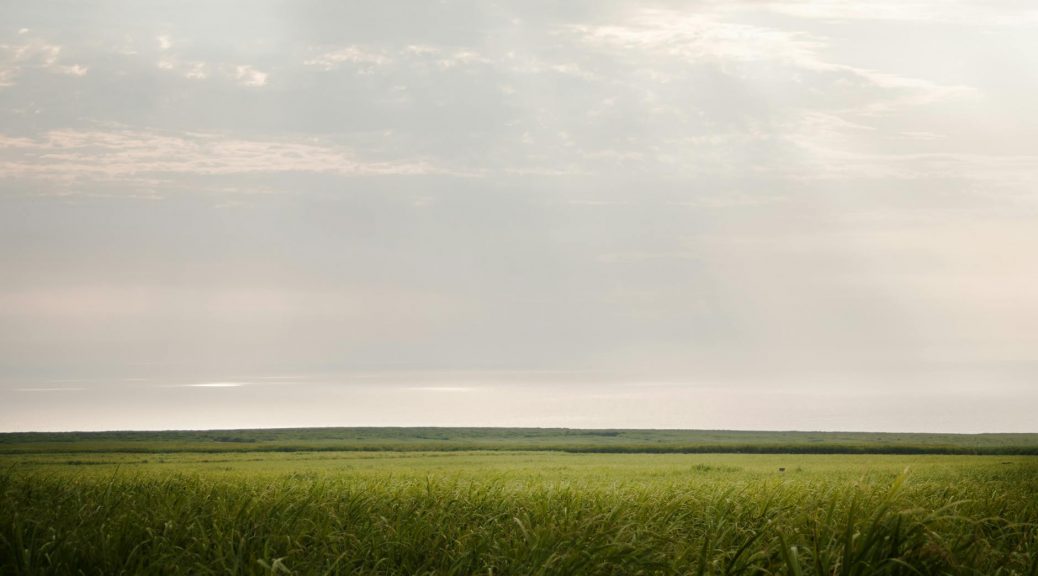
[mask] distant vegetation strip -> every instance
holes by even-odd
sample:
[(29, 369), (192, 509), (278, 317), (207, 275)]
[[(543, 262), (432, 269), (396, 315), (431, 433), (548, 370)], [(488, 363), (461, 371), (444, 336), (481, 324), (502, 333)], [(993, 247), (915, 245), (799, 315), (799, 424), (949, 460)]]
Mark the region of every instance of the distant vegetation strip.
[(997, 447), (979, 448), (927, 446), (846, 446), (758, 445), (736, 446), (731, 445), (663, 446), (562, 446), (526, 445), (505, 446), (465, 445), (427, 445), (419, 444), (397, 445), (359, 445), (347, 444), (335, 446), (285, 445), (260, 445), (248, 447), (234, 446), (156, 444), (125, 446), (81, 446), (73, 444), (57, 446), (34, 445), (14, 445), (0, 449), (0, 454), (86, 453), (217, 453), (280, 452), (449, 452), (472, 451), (554, 451), (570, 453), (631, 454), (802, 454), (951, 455), (1015, 455), (1038, 456), (1038, 447)]
[(662, 430), (595, 430), (496, 428), (316, 428), (312, 429), (274, 429), (201, 431), (24, 433), (0, 434), (0, 454), (121, 452), (126, 453), (198, 452), (207, 453), (242, 452), (371, 451), (394, 451), (443, 452), (485, 450), (494, 451), (556, 451), (576, 453), (643, 453), (854, 454), (1038, 455), (1038, 434), (897, 434), (829, 432), (773, 432)]

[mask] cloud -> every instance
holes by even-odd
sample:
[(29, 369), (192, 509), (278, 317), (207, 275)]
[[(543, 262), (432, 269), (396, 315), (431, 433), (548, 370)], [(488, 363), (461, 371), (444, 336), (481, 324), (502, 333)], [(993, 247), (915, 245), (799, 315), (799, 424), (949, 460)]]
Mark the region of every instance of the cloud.
[(345, 64), (351, 64), (363, 70), (369, 70), (389, 63), (393, 60), (383, 52), (352, 45), (327, 51), (304, 61), (304, 65), (319, 68), (326, 71), (334, 70)]
[(866, 106), (861, 112), (868, 113), (883, 113), (899, 108), (920, 106), (943, 101), (976, 97), (979, 93), (976, 88), (963, 85), (943, 85), (923, 79), (906, 77), (857, 67), (833, 65), (832, 70), (844, 70), (870, 82), (875, 86), (884, 89), (899, 91), (901, 94), (885, 98)]
[(190, 64), (183, 76), (188, 79), (201, 80), (208, 78), (209, 75), (208, 70), (208, 65), (203, 62), (195, 62)]
[[(156, 63), (156, 67), (161, 70), (169, 72), (174, 72), (189, 80), (203, 80), (210, 77), (210, 65), (203, 61), (184, 61), (172, 56), (165, 56)], [(224, 69), (225, 75), (237, 80), (237, 75), (227, 73)]]
[[(535, 75), (542, 74), (553, 74), (578, 78), (585, 80), (601, 80), (600, 76), (586, 69), (576, 62), (565, 60), (552, 60), (539, 57), (529, 53), (518, 53), (510, 50), (501, 60), (501, 65), (511, 73)], [(515, 94), (515, 88), (509, 84), (501, 87), (502, 91), (507, 94)]]
[[(895, 136), (888, 127), (898, 120), (902, 131), (934, 133), (931, 117), (916, 114), (921, 108), (938, 104), (976, 107), (985, 95), (966, 83), (927, 79), (928, 69), (883, 69), (883, 59), (841, 61), (846, 42), (813, 32), (746, 5), (705, 5), (682, 10), (637, 8), (609, 20), (561, 26), (555, 32), (563, 42), (570, 42), (582, 67), (598, 72), (591, 87), (596, 97), (581, 112), (587, 126), (571, 126), (575, 146), (561, 152), (583, 169), (606, 163), (624, 166), (624, 171), (687, 178), (746, 176), (769, 177), (797, 181), (861, 176), (865, 178), (920, 178), (934, 175), (925, 158), (904, 155), (908, 141), (923, 142), (905, 135), (899, 151), (882, 150)], [(955, 165), (955, 173), (974, 178), (967, 168), (1003, 160), (953, 152), (943, 160)], [(611, 125), (622, 129), (623, 138), (609, 138)], [(588, 125), (598, 137), (588, 139)]]
[[(617, 56), (643, 55), (655, 60), (669, 58), (690, 62), (722, 64), (729, 63), (766, 63), (814, 73), (851, 76), (881, 90), (899, 93), (870, 104), (867, 111), (877, 112), (903, 106), (927, 104), (944, 99), (973, 95), (977, 92), (970, 86), (955, 85), (947, 86), (921, 78), (914, 78), (831, 61), (821, 55), (828, 44), (825, 39), (804, 32), (730, 21), (710, 11), (694, 12), (654, 9), (643, 9), (630, 16), (622, 24), (576, 25), (565, 29), (585, 45), (619, 51)], [(674, 80), (672, 74), (660, 73), (657, 77), (666, 80)]]
[(53, 69), (55, 72), (72, 76), (81, 77), (86, 75), (88, 71), (87, 67), (78, 64), (76, 65), (71, 65), (67, 66), (63, 65), (55, 66)]
[(428, 55), (433, 55), (436, 66), (443, 70), (476, 64), (492, 64), (493, 60), (471, 49), (460, 49), (446, 50), (438, 49), (434, 51), (429, 51), (415, 52), (415, 54)]
[(79, 387), (46, 387), (44, 388), (16, 388), (15, 391), (20, 392), (42, 393), (55, 392), (63, 392), (80, 391), (85, 390), (85, 388)]
[[(174, 43), (170, 35), (162, 34), (155, 37), (159, 49), (160, 57), (155, 66), (161, 70), (178, 74), (188, 80), (206, 80), (215, 72), (221, 76), (242, 84), (252, 86), (247, 82), (262, 80), (261, 86), (266, 80), (266, 75), (258, 72), (262, 76), (250, 77), (248, 73), (253, 70), (248, 67), (221, 65), (214, 65), (205, 61), (193, 59), (184, 59), (174, 48)], [(136, 49), (125, 52), (129, 55), (136, 54)]]
[(416, 386), (414, 387), (407, 387), (403, 389), (409, 391), (430, 392), (467, 392), (475, 390), (475, 388), (458, 386)]
[(424, 160), (372, 160), (360, 158), (353, 150), (313, 138), (303, 139), (274, 138), (264, 139), (244, 139), (213, 133), (175, 133), (120, 129), (116, 130), (54, 130), (35, 138), (19, 138), (0, 134), (0, 179), (30, 178), (72, 183), (88, 180), (161, 183), (163, 178), (190, 175), (206, 176), (263, 173), (315, 173), (339, 175), (404, 175), (450, 173)]
[(661, 56), (677, 57), (690, 60), (720, 59), (739, 61), (782, 61), (806, 67), (819, 66), (816, 51), (823, 44), (820, 40), (807, 34), (725, 21), (707, 13), (693, 13), (656, 9), (643, 9), (625, 19), (623, 24), (585, 25), (568, 26), (568, 31), (574, 34), (586, 44), (640, 51), (648, 51)]
[(377, 69), (396, 63), (426, 64), (444, 70), (476, 64), (498, 64), (495, 61), (471, 47), (452, 47), (420, 44), (412, 44), (395, 49), (385, 49), (367, 46), (350, 45), (328, 50), (304, 61), (304, 65), (318, 68), (327, 71), (338, 69), (347, 64), (364, 73), (370, 73)]
[(629, 206), (635, 203), (629, 200), (590, 199), (572, 199), (564, 202), (564, 204), (570, 206), (593, 207)]
[(863, 3), (852, 0), (828, 0), (824, 2), (809, 2), (785, 0), (766, 0), (762, 2), (735, 4), (734, 9), (766, 10), (802, 18), (832, 20), (860, 20), (945, 23), (993, 26), (1024, 26), (1038, 23), (1038, 11), (1027, 3), (1017, 4), (1010, 2), (977, 2), (961, 0), (881, 0)]
[(240, 85), (250, 87), (262, 87), (267, 84), (268, 74), (247, 65), (238, 65), (235, 69), (235, 77)]
[(18, 34), (21, 43), (11, 44), (0, 44), (0, 88), (14, 85), (16, 80), (25, 70), (34, 69), (39, 69), (55, 74), (83, 77), (88, 71), (88, 67), (80, 64), (64, 64), (61, 57), (63, 49), (61, 45), (53, 44), (38, 38), (26, 38), (29, 33), (28, 29), (21, 29)]
[[(978, 183), (990, 187), (994, 185), (1015, 187), (1032, 186), (1038, 181), (1038, 172), (1034, 168), (1038, 163), (1038, 155), (985, 153), (952, 151), (944, 152), (917, 151), (901, 152), (862, 149), (849, 143), (855, 133), (873, 135), (876, 131), (868, 127), (849, 122), (838, 116), (821, 113), (807, 113), (781, 128), (777, 137), (791, 148), (797, 150), (797, 165), (776, 163), (768, 167), (775, 176), (785, 176), (797, 180), (853, 180), (864, 181), (887, 180), (909, 180), (922, 181), (936, 179)], [(912, 141), (929, 141), (935, 139), (932, 134), (915, 134), (897, 135)]]

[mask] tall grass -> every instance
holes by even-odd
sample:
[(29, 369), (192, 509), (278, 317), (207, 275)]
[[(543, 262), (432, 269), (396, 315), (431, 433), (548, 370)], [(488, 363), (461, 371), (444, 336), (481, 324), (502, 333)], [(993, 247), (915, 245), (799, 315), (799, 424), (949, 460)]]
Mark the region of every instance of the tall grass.
[(91, 474), (0, 472), (0, 574), (753, 574), (863, 575), (868, 574), (1038, 574), (1038, 465), (1025, 463), (1011, 466), (962, 467), (944, 475), (869, 475), (801, 480), (792, 475), (758, 477), (724, 469), (656, 482), (561, 481), (524, 473), (454, 476), (447, 474), (362, 476), (339, 473), (287, 473), (270, 475), (182, 473), (164, 474), (127, 470)]

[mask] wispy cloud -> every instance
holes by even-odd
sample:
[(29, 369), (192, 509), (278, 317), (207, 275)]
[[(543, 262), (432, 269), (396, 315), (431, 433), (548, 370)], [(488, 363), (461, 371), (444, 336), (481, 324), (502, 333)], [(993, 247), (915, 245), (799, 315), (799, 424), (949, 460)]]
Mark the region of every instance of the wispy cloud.
[(403, 389), (409, 391), (432, 392), (469, 392), (474, 390), (476, 388), (459, 386), (415, 386), (413, 387), (407, 387)]
[[(619, 24), (571, 25), (566, 30), (587, 45), (657, 58), (671, 58), (700, 63), (770, 63), (806, 71), (854, 77), (879, 89), (899, 93), (884, 95), (880, 101), (869, 105), (871, 111), (879, 111), (897, 106), (926, 104), (943, 99), (973, 95), (976, 91), (972, 87), (960, 85), (943, 85), (926, 79), (910, 77), (832, 61), (821, 55), (828, 44), (827, 40), (802, 31), (729, 21), (722, 12), (641, 9)], [(671, 79), (666, 73), (660, 73), (660, 78)]]
[(86, 75), (89, 70), (87, 66), (77, 63), (67, 64), (62, 57), (63, 47), (38, 38), (32, 38), (29, 29), (21, 29), (18, 34), (16, 42), (0, 44), (0, 87), (12, 86), (16, 83), (16, 79), (27, 70), (38, 69), (57, 74), (79, 77)]
[(575, 25), (567, 28), (585, 43), (623, 48), (629, 50), (647, 50), (657, 54), (694, 60), (721, 59), (740, 61), (783, 61), (805, 66), (819, 66), (816, 51), (822, 44), (821, 40), (803, 33), (726, 21), (708, 13), (689, 12), (655, 9), (642, 9), (619, 24)]
[(369, 73), (381, 68), (386, 68), (394, 64), (427, 65), (441, 70), (445, 70), (477, 64), (501, 64), (473, 47), (444, 46), (423, 44), (413, 44), (397, 48), (384, 48), (369, 46), (352, 45), (323, 49), (317, 55), (305, 60), (304, 65), (317, 68), (324, 71), (329, 71), (349, 66), (362, 73)]
[[(158, 46), (158, 59), (155, 64), (158, 69), (166, 72), (173, 73), (190, 80), (205, 80), (211, 78), (219, 78), (232, 81), (241, 85), (251, 87), (262, 86), (266, 81), (266, 75), (247, 66), (236, 66), (199, 60), (195, 58), (185, 58), (181, 50), (177, 49), (176, 43), (170, 34), (162, 34), (155, 37), (155, 41)], [(131, 49), (129, 55), (136, 54), (136, 49)], [(250, 82), (260, 82), (260, 84), (250, 84)]]
[(569, 206), (594, 207), (605, 207), (628, 206), (632, 205), (634, 202), (627, 200), (592, 199), (570, 199), (563, 203)]
[(997, 2), (975, 2), (964, 0), (883, 0), (864, 3), (853, 0), (828, 0), (824, 2), (807, 2), (791, 0), (767, 0), (751, 2), (735, 3), (728, 5), (729, 9), (766, 10), (803, 18), (831, 20), (857, 20), (947, 23), (993, 26), (1024, 26), (1038, 23), (1038, 10), (1027, 3)]
[(324, 51), (317, 55), (304, 61), (304, 65), (315, 67), (327, 71), (333, 70), (345, 64), (353, 65), (363, 70), (369, 71), (374, 68), (390, 63), (392, 59), (383, 51), (353, 45)]
[[(157, 68), (164, 71), (176, 73), (187, 79), (194, 80), (203, 80), (210, 77), (210, 71), (213, 67), (207, 63), (202, 61), (184, 61), (172, 56), (165, 56), (156, 63)], [(232, 77), (237, 81), (237, 73), (225, 75)]]
[(209, 77), (208, 65), (203, 62), (194, 62), (189, 65), (184, 73), (184, 77), (188, 79), (199, 80), (205, 79)]
[(238, 65), (235, 69), (235, 77), (240, 85), (250, 87), (262, 87), (267, 84), (268, 74), (253, 67), (248, 65)]
[(494, 61), (475, 50), (464, 48), (447, 49), (423, 47), (416, 50), (417, 47), (413, 46), (408, 48), (413, 55), (424, 56), (430, 57), (437, 67), (444, 70), (464, 66), (476, 64), (492, 64)]
[(57, 130), (48, 132), (37, 138), (23, 138), (0, 135), (0, 179), (25, 178), (70, 182), (84, 180), (148, 181), (154, 185), (156, 177), (174, 177), (178, 175), (217, 175), (288, 172), (345, 175), (411, 175), (449, 172), (425, 160), (371, 160), (362, 158), (351, 149), (315, 139), (242, 139), (214, 133), (175, 133), (123, 129), (111, 130)]

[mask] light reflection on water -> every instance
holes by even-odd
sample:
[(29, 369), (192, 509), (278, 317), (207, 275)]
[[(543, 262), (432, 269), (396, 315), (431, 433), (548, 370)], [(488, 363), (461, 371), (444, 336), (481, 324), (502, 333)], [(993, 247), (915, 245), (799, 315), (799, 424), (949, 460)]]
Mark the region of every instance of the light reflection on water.
[(961, 388), (944, 390), (801, 387), (703, 384), (675, 381), (575, 381), (558, 378), (533, 380), (474, 375), (464, 378), (452, 373), (456, 381), (411, 373), (398, 375), (284, 378), (276, 376), (174, 380), (122, 379), (77, 381), (74, 387), (53, 382), (0, 382), (0, 430), (65, 430), (178, 429), (331, 426), (501, 426), (599, 428), (679, 428), (712, 429), (978, 432), (1033, 432), (1033, 413), (1038, 407), (1038, 392), (1018, 389), (999, 392)]

